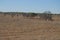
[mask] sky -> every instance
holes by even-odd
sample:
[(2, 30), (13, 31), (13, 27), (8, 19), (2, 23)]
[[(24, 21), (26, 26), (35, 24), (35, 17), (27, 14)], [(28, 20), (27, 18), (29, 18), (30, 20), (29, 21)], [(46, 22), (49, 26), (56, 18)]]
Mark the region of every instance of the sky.
[(46, 11), (51, 11), (53, 13), (60, 13), (60, 0), (0, 0), (0, 11), (7, 12), (35, 12), (40, 13)]

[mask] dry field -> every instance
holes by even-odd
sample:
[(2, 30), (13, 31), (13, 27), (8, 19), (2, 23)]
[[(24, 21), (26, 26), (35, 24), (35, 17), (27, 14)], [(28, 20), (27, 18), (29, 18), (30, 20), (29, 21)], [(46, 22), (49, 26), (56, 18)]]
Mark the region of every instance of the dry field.
[(15, 16), (12, 18), (11, 15), (7, 15), (5, 16), (1, 14), (0, 15), (0, 40), (60, 40), (60, 17), (56, 16), (53, 16), (54, 21), (46, 21), (38, 19), (30, 19), (24, 18), (21, 16), (17, 16), (19, 17)]

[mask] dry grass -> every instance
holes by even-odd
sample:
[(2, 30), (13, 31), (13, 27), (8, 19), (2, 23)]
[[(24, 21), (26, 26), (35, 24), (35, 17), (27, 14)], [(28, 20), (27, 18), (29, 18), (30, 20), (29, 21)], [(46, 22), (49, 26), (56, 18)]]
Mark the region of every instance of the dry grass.
[(13, 18), (9, 15), (6, 16), (0, 15), (0, 40), (60, 40), (60, 21), (59, 17), (55, 17), (57, 18), (53, 17), (54, 21), (43, 21), (39, 19), (30, 19), (24, 18), (21, 16), (17, 16), (19, 17), (15, 16)]

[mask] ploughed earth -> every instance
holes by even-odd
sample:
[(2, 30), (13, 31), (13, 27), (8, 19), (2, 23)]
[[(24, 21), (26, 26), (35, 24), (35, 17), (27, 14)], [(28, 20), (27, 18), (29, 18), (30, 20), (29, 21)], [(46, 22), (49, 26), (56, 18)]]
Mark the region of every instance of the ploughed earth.
[(0, 15), (0, 40), (60, 40), (60, 21), (59, 17), (52, 18), (56, 21), (46, 21), (38, 19), (33, 19), (25, 18), (21, 16), (16, 17), (18, 16), (11, 17), (10, 15), (5, 15), (7, 16)]

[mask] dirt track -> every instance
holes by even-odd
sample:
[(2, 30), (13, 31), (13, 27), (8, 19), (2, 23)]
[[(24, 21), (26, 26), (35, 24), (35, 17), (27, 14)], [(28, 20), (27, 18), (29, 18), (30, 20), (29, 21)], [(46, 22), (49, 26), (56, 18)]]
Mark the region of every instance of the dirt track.
[[(21, 16), (16, 17), (18, 16), (16, 16), (13, 18), (9, 15), (6, 16), (0, 15), (0, 40), (60, 40), (60, 20), (58, 21), (44, 21), (37, 19), (29, 19), (25, 18), (25, 19)], [(56, 17), (56, 19), (57, 19), (57, 18)]]

